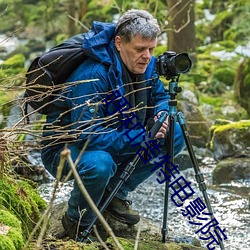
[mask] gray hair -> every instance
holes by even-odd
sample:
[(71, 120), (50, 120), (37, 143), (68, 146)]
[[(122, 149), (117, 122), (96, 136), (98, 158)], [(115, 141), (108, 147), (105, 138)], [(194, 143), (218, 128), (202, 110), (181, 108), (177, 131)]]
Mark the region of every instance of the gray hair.
[(116, 36), (120, 36), (126, 43), (130, 42), (134, 36), (138, 34), (139, 35), (143, 38), (149, 40), (151, 40), (156, 39), (160, 32), (160, 29), (157, 20), (148, 12), (144, 10), (139, 10), (131, 9), (133, 10), (129, 10), (122, 15), (119, 19), (116, 28)]

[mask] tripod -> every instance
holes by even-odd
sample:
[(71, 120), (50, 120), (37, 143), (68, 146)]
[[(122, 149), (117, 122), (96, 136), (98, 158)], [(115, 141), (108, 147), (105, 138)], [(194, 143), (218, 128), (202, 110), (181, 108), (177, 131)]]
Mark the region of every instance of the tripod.
[[(212, 208), (206, 191), (206, 186), (203, 175), (200, 170), (190, 141), (189, 134), (187, 130), (183, 114), (180, 112), (177, 113), (177, 104), (176, 95), (182, 91), (182, 88), (178, 86), (179, 75), (176, 79), (172, 78), (172, 79), (169, 83), (169, 92), (170, 96), (169, 105), (169, 115), (168, 113), (169, 121), (169, 131), (167, 139), (168, 144), (168, 155), (174, 156), (174, 125), (176, 116), (180, 125), (190, 158), (194, 168), (195, 176), (199, 189), (202, 193), (208, 210), (210, 214), (211, 220), (214, 219)], [(169, 188), (169, 182), (170, 181), (166, 180), (165, 185), (164, 209), (163, 221), (162, 232), (162, 242), (164, 243), (166, 242), (167, 226), (168, 204)], [(223, 243), (218, 236), (218, 239), (221, 250), (225, 250)], [(171, 170), (171, 162), (167, 161), (166, 166)], [(165, 170), (167, 174), (167, 171), (165, 166)], [(172, 164), (174, 163), (172, 160)]]
[[(202, 193), (207, 207), (210, 214), (211, 219), (214, 219), (214, 217), (208, 196), (206, 190), (206, 185), (204, 181), (204, 177), (200, 171), (192, 146), (190, 142), (188, 131), (187, 131), (184, 118), (181, 112), (177, 112), (177, 100), (175, 99), (176, 95), (182, 91), (181, 87), (178, 86), (178, 81), (179, 77), (176, 79), (172, 79), (169, 84), (169, 92), (170, 96), (169, 105), (169, 113), (165, 112), (162, 112), (159, 118), (155, 123), (149, 133), (151, 135), (145, 141), (141, 143), (142, 147), (146, 148), (146, 143), (151, 139), (149, 138), (154, 138), (156, 134), (161, 127), (168, 114), (169, 120), (169, 130), (167, 140), (168, 144), (168, 155), (174, 156), (174, 128), (175, 118), (177, 117), (179, 123), (182, 131), (189, 154), (192, 163), (194, 168), (196, 181), (197, 181), (199, 188)], [(102, 205), (100, 209), (101, 214), (105, 210), (112, 200), (122, 185), (131, 175), (140, 159), (140, 156), (137, 154), (133, 160), (127, 165), (120, 177), (120, 180), (116, 186)], [(165, 186), (164, 209), (162, 232), (162, 242), (166, 243), (167, 225), (168, 206), (169, 186), (169, 181), (166, 179)], [(97, 219), (96, 215), (93, 220), (88, 227), (82, 234), (83, 241), (87, 240), (88, 236), (92, 229)], [(225, 249), (222, 241), (218, 238), (219, 243), (221, 250)], [(169, 170), (171, 168), (171, 162), (169, 160), (166, 164)], [(165, 172), (167, 172), (165, 166)], [(172, 164), (174, 164), (173, 160)]]

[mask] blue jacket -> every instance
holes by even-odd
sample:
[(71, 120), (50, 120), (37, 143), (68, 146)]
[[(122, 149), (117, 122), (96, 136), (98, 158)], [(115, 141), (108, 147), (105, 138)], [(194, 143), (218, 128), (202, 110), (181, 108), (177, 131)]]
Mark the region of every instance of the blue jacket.
[[(136, 143), (141, 143), (145, 134), (141, 128), (132, 130), (124, 127), (118, 131), (116, 128), (116, 117), (107, 115), (112, 113), (114, 108), (112, 105), (106, 105), (103, 101), (112, 91), (117, 90), (122, 96), (124, 93), (121, 64), (114, 51), (114, 37), (115, 25), (110, 23), (94, 22), (92, 28), (85, 36), (83, 43), (83, 47), (88, 57), (72, 74), (67, 81), (68, 87), (62, 92), (64, 101), (57, 101), (53, 110), (47, 117), (47, 123), (64, 129), (60, 132), (58, 128), (56, 132), (45, 132), (44, 136), (55, 136), (63, 132), (62, 138), (68, 137), (81, 148), (88, 139), (88, 150), (103, 150), (116, 155), (121, 155), (134, 153), (140, 148), (131, 146)], [(148, 88), (147, 93), (148, 101), (147, 106), (154, 107), (154, 115), (160, 111), (168, 109), (169, 94), (165, 92), (163, 85), (158, 76), (155, 70), (155, 58), (153, 57), (145, 73)], [(130, 139), (139, 136), (131, 143), (131, 139), (130, 140), (125, 132), (129, 132)], [(65, 108), (70, 111), (63, 112), (60, 110)]]

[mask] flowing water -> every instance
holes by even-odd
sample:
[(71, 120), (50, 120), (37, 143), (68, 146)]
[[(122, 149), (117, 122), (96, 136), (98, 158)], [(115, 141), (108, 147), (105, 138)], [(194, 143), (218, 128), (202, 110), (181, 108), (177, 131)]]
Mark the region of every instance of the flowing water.
[[(213, 213), (221, 229), (226, 229), (225, 234), (228, 238), (223, 241), (226, 250), (250, 250), (250, 202), (249, 198), (250, 188), (250, 180), (235, 181), (227, 184), (212, 186), (212, 171), (215, 166), (215, 162), (210, 158), (205, 158), (200, 168), (204, 176), (206, 183), (208, 196), (213, 209)], [(148, 219), (161, 228), (164, 209), (164, 203), (165, 185), (157, 183), (156, 176), (153, 176), (139, 186), (136, 192), (131, 193), (129, 198), (133, 201), (133, 208), (139, 211), (140, 215)], [(188, 219), (182, 215), (181, 209), (176, 206), (169, 197), (168, 216), (168, 221), (169, 237), (175, 241), (191, 243), (193, 239), (198, 237), (195, 233), (198, 228), (190, 224)], [(191, 168), (181, 171), (181, 175), (188, 181), (191, 181), (191, 186), (195, 193), (185, 201), (184, 206), (187, 206), (189, 202), (199, 197), (203, 200), (203, 195), (199, 190), (194, 175), (194, 169)], [(57, 194), (56, 203), (68, 200), (72, 186), (72, 181), (61, 187)], [(53, 182), (40, 185), (40, 191), (45, 200), (49, 201), (53, 187)], [(207, 243), (203, 240), (200, 240), (201, 245), (206, 246)], [(215, 249), (221, 249), (217, 245)], [(170, 191), (170, 196), (174, 193)]]

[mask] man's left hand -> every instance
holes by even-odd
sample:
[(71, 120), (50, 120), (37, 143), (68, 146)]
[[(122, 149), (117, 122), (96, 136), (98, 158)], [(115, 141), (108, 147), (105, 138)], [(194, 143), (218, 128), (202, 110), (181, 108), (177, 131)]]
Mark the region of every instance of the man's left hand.
[[(161, 127), (157, 133), (155, 137), (155, 139), (161, 138), (165, 138), (166, 133), (169, 131), (169, 122), (168, 115), (167, 117), (163, 123)], [(160, 115), (162, 112), (163, 111), (159, 112), (154, 118), (155, 123), (156, 122), (160, 116)]]

